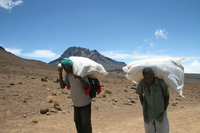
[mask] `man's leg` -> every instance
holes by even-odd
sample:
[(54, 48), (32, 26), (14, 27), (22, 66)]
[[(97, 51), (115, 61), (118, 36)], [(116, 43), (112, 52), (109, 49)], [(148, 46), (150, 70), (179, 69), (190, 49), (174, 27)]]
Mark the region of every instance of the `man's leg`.
[(155, 124), (155, 120), (152, 120), (148, 123), (144, 122), (145, 132), (146, 133), (156, 133)]
[(81, 107), (74, 107), (74, 120), (76, 127), (77, 132), (80, 133), (84, 133), (84, 132), (81, 120)]
[(82, 120), (82, 124), (84, 132), (85, 133), (92, 133), (91, 117), (91, 104), (88, 105), (83, 107), (82, 106), (81, 112)]
[(157, 133), (169, 133), (169, 124), (167, 116), (167, 112), (164, 112), (163, 120), (162, 123), (161, 123), (157, 121), (156, 122), (156, 127)]

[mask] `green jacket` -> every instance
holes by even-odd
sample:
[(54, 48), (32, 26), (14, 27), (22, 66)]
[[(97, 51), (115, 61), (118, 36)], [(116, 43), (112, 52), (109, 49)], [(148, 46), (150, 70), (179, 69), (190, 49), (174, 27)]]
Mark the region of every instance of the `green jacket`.
[(140, 81), (137, 87), (136, 92), (137, 94), (142, 95), (144, 96), (143, 103), (143, 110), (144, 120), (147, 124), (148, 123), (153, 119), (158, 120), (156, 121), (162, 122), (163, 118), (164, 111), (164, 96), (168, 96), (169, 94), (168, 88), (164, 81), (160, 79), (155, 77), (155, 81), (154, 82), (151, 86), (150, 89), (150, 93), (148, 92), (144, 79)]

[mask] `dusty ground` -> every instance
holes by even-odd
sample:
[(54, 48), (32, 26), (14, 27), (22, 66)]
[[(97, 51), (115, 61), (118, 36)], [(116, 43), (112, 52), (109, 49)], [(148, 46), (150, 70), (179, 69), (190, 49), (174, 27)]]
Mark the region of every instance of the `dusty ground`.
[[(4, 51), (0, 50), (0, 119), (0, 133), (74, 133), (76, 132), (73, 120), (73, 109), (68, 90), (59, 88), (59, 83), (55, 83), (58, 76), (56, 68), (42, 62), (26, 60), (17, 57)], [(120, 76), (123, 74), (116, 73), (112, 73), (112, 76), (101, 77), (100, 81), (102, 85), (102, 92), (92, 102), (92, 124), (94, 133), (144, 133), (143, 123), (142, 110), (138, 97), (135, 93), (135, 84)], [(170, 133), (200, 133), (200, 92), (199, 75), (189, 75), (186, 79), (184, 90), (185, 99), (181, 97), (175, 92), (170, 89), (170, 104), (168, 108), (168, 116), (170, 124)], [(62, 111), (54, 112), (54, 103), (48, 101), (53, 99), (58, 103)], [(41, 108), (49, 108), (52, 112), (48, 115), (39, 113)], [(113, 94), (107, 94), (108, 91)]]

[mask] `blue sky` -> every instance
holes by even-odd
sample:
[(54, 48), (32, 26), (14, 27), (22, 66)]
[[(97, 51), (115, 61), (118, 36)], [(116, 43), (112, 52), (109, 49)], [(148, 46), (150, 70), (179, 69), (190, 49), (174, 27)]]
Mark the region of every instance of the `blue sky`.
[(67, 48), (74, 46), (86, 48), (99, 51), (102, 54), (115, 60), (127, 63), (137, 60), (152, 58), (162, 58), (166, 57), (181, 58), (187, 58), (181, 62), (185, 69), (185, 73), (200, 73), (200, 0), (115, 0), (0, 0), (0, 46), (20, 57), (28, 59), (40, 60), (47, 63), (60, 57)]

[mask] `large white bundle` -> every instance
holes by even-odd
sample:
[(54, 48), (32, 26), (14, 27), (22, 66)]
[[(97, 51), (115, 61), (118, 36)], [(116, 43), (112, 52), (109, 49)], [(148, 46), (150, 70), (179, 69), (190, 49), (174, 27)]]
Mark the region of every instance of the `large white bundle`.
[(126, 78), (136, 83), (140, 82), (143, 78), (142, 72), (145, 67), (150, 67), (153, 69), (154, 73), (155, 76), (159, 78), (164, 80), (167, 86), (171, 88), (175, 91), (182, 95), (184, 83), (184, 69), (180, 62), (182, 59), (179, 60), (174, 58), (164, 58), (162, 59), (148, 59), (130, 62), (128, 65), (122, 68), (123, 70), (126, 74)]
[(87, 76), (93, 78), (98, 78), (100, 76), (104, 76), (108, 74), (102, 65), (88, 58), (82, 57), (72, 56), (68, 58), (71, 59), (73, 63), (73, 73), (77, 74), (82, 77)]

